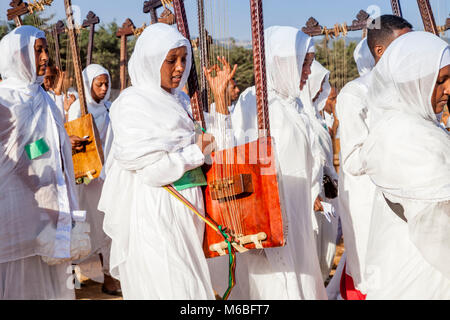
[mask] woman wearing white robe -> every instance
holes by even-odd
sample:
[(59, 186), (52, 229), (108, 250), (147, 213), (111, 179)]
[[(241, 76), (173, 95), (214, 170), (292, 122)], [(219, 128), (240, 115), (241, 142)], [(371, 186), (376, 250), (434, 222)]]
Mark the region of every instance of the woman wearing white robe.
[[(303, 64), (307, 53), (313, 45), (310, 37), (294, 27), (269, 27), (265, 32), (265, 40), (267, 79), (271, 133), (274, 139), (277, 159), (279, 164), (279, 193), (286, 213), (288, 234), (286, 246), (278, 248), (269, 248), (262, 250), (254, 250), (238, 255), (238, 264), (245, 264), (238, 276), (238, 283), (248, 284), (248, 293), (241, 298), (260, 299), (327, 299), (320, 270), (312, 225), (311, 179), (313, 162), (310, 146), (308, 122), (306, 116), (298, 116), (301, 103), (298, 98)], [(257, 140), (257, 119), (255, 87), (246, 90), (239, 99), (232, 117), (232, 124), (238, 144)]]
[[(450, 65), (450, 50), (448, 44), (436, 36), (425, 32), (411, 32), (396, 39), (388, 48), (372, 72), (372, 83), (368, 95), (369, 108), (377, 111), (369, 134), (360, 151), (361, 167), (355, 166), (354, 171), (368, 174), (377, 187), (370, 227), (365, 274), (368, 284), (368, 299), (450, 299), (450, 136), (440, 125), (432, 103), (439, 72)], [(450, 93), (450, 79), (448, 75), (443, 84), (447, 98)]]
[[(355, 158), (358, 163), (358, 153), (369, 132), (369, 113), (366, 98), (370, 83), (370, 72), (375, 64), (374, 58), (371, 54), (365, 37), (357, 46), (354, 53), (354, 58), (357, 65), (360, 77), (346, 84), (337, 97), (336, 113), (339, 119), (340, 131), (340, 157), (342, 165), (339, 174), (339, 209), (346, 252), (345, 257), (340, 264), (345, 263), (345, 275), (351, 277), (355, 288), (364, 296), (367, 292), (364, 276), (365, 260), (370, 222), (372, 211), (375, 186), (367, 175), (353, 176), (348, 170)], [(335, 279), (340, 279), (339, 275), (335, 275)]]
[[(110, 267), (112, 276), (120, 279), (124, 299), (215, 299), (202, 246), (205, 224), (185, 206), (162, 187), (178, 180), (187, 172), (204, 164), (204, 154), (194, 142), (195, 132), (194, 124), (188, 115), (185, 94), (180, 91), (186, 82), (191, 66), (191, 44), (175, 28), (159, 22), (148, 27), (139, 38), (129, 63), (129, 70), (132, 86), (124, 91), (112, 105), (110, 115), (114, 139), (107, 165), (106, 177), (98, 210), (105, 211), (104, 230), (112, 239)], [(179, 87), (170, 94), (161, 88), (161, 68), (170, 49), (185, 47), (187, 52), (186, 65)], [(198, 186), (180, 191), (196, 208), (203, 212), (202, 191)]]
[[(45, 39), (45, 33), (31, 26), (23, 26), (15, 29), (3, 38), (0, 44), (0, 73), (3, 80), (0, 84), (0, 247), (0, 300), (7, 299), (74, 299), (72, 271), (70, 261), (50, 266), (42, 258), (70, 258), (72, 221), (71, 214), (78, 206), (75, 190), (71, 143), (65, 131), (61, 114), (49, 96), (41, 87), (43, 77), (37, 77), (35, 51), (34, 47), (37, 39)], [(36, 158), (27, 156), (26, 148), (39, 140), (44, 141), (49, 150)], [(50, 227), (45, 244), (37, 240), (46, 227)]]
[[(313, 204), (320, 195), (322, 201), (334, 204), (335, 200), (326, 198), (323, 186), (323, 179), (325, 174), (337, 182), (338, 177), (333, 164), (333, 147), (331, 137), (327, 129), (324, 121), (320, 114), (325, 106), (328, 97), (331, 91), (331, 87), (328, 81), (330, 72), (315, 60), (311, 67), (311, 73), (305, 86), (300, 95), (303, 106), (303, 110), (308, 117), (310, 125), (311, 148), (313, 153), (314, 163), (312, 174), (313, 182), (311, 194)], [(329, 215), (330, 222), (321, 211), (315, 212), (313, 208), (312, 215), (313, 225), (323, 280), (326, 281), (331, 271), (336, 248), (336, 242), (338, 227), (338, 217)]]
[[(103, 232), (103, 226), (104, 214), (97, 209), (104, 181), (104, 174), (102, 173), (100, 177), (86, 184), (77, 185), (77, 189), (79, 201), (79, 207), (87, 211), (87, 220), (90, 224), (91, 234), (90, 232), (92, 250), (91, 255), (83, 261), (89, 260), (92, 263), (81, 263), (80, 266), (83, 274), (103, 283), (103, 277), (102, 272), (109, 277), (109, 260), (111, 245), (111, 239)], [(82, 74), (84, 83), (86, 100), (88, 111), (92, 115), (99, 133), (105, 161), (106, 163), (113, 138), (110, 125), (109, 111), (111, 104), (109, 100), (111, 89), (111, 80), (109, 72), (103, 67), (97, 64), (92, 64), (85, 68)], [(92, 97), (92, 89), (95, 79), (105, 74), (108, 78), (108, 89), (104, 98), (98, 102)], [(68, 113), (68, 122), (81, 117), (80, 101), (76, 100), (71, 106)], [(103, 267), (102, 270), (97, 270), (99, 265), (99, 254), (101, 254)]]

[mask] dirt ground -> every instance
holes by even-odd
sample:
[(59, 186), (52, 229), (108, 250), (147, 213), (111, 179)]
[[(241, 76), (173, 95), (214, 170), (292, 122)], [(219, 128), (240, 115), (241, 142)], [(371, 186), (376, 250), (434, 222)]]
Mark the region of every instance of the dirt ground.
[[(122, 300), (122, 297), (113, 296), (106, 294), (102, 292), (102, 284), (93, 281), (89, 279), (83, 279), (81, 286), (81, 288), (76, 290), (76, 299), (79, 300)], [(344, 251), (343, 242), (337, 246), (336, 255), (333, 264), (333, 268), (330, 274), (330, 279), (334, 274), (341, 257)]]

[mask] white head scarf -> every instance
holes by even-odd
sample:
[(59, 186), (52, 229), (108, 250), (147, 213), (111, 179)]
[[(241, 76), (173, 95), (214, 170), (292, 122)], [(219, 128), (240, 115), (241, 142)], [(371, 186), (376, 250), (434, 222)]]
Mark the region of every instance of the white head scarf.
[[(84, 69), (82, 74), (83, 78), (85, 95), (89, 113), (93, 116), (103, 144), (105, 143), (109, 120), (108, 111), (111, 104), (109, 101), (111, 89), (111, 78), (109, 72), (103, 66), (96, 64), (91, 64)], [(91, 94), (93, 82), (97, 76), (104, 75), (105, 74), (108, 76), (109, 82), (108, 90), (105, 98), (98, 103), (93, 99)], [(78, 99), (71, 105), (69, 112), (69, 121), (79, 118), (81, 116), (80, 103)]]
[(375, 124), (361, 151), (363, 167), (377, 185), (393, 195), (410, 199), (427, 200), (435, 200), (450, 199), (450, 135), (440, 127), (431, 104), (431, 98), (436, 82), (444, 52), (449, 45), (436, 36), (426, 32), (411, 32), (400, 37), (391, 44), (372, 72), (373, 80), (368, 95), (369, 110), (374, 110)]
[(310, 100), (314, 99), (321, 89), (322, 90), (316, 100), (312, 102), (314, 107), (314, 111), (316, 116), (321, 119), (320, 112), (324, 109), (327, 99), (331, 92), (331, 87), (329, 81), (330, 71), (325, 68), (316, 60), (314, 60), (311, 69), (311, 73), (308, 79), (306, 86), (307, 90), (302, 90), (302, 96), (304, 92), (309, 96)]
[(367, 73), (371, 71), (375, 65), (375, 60), (371, 52), (370, 51), (367, 41), (367, 37), (365, 38), (359, 42), (354, 51), (354, 59), (356, 63), (358, 70), (359, 75), (362, 76)]
[[(116, 141), (122, 150), (115, 155), (124, 167), (136, 170), (158, 160), (160, 156), (160, 151), (172, 152), (191, 144), (195, 135), (193, 122), (189, 117), (182, 103), (184, 98), (181, 90), (187, 81), (191, 67), (191, 49), (190, 42), (178, 32), (176, 28), (163, 23), (156, 23), (146, 28), (137, 41), (134, 51), (129, 62), (129, 70), (132, 86), (124, 91), (112, 105), (110, 116)], [(186, 68), (182, 77), (179, 87), (170, 94), (161, 88), (161, 68), (169, 50), (183, 46), (187, 48)], [(127, 139), (127, 131), (134, 136), (139, 132), (140, 139), (131, 138), (123, 145), (120, 140)], [(118, 127), (126, 129), (122, 134), (116, 136), (116, 131)]]
[(265, 29), (265, 40), (266, 62), (268, 89), (274, 92), (281, 97), (286, 98), (294, 98), (298, 96), (303, 64), (312, 40), (309, 36), (296, 28), (284, 26), (275, 26)]
[(88, 66), (83, 70), (83, 77), (86, 94), (86, 99), (88, 104), (97, 104), (97, 102), (92, 98), (91, 91), (93, 82), (95, 78), (101, 75), (107, 75), (109, 80), (109, 85), (107, 93), (105, 97), (99, 104), (101, 104), (109, 100), (111, 91), (111, 78), (109, 73), (107, 69), (106, 69), (100, 65), (96, 64), (92, 64)]
[(35, 92), (42, 83), (44, 77), (37, 77), (36, 72), (36, 62), (34, 48), (34, 44), (37, 39), (45, 39), (45, 33), (37, 28), (30, 26), (23, 26), (13, 30), (3, 38), (0, 44), (0, 50), (2, 53), (2, 57), (0, 60), (0, 73), (3, 80), (2, 87), (15, 88), (20, 89), (29, 93)]

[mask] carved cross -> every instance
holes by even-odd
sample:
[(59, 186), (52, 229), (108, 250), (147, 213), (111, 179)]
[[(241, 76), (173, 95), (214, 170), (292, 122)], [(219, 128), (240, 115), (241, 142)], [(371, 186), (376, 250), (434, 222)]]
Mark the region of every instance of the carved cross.
[(7, 10), (7, 16), (8, 20), (14, 20), (16, 27), (22, 26), (23, 22), (22, 21), (21, 16), (29, 13), (28, 5), (27, 3), (22, 1), (23, 0), (12, 0), (10, 4), (11, 8)]
[(311, 36), (315, 36), (322, 35), (322, 31), (323, 29), (322, 27), (316, 19), (312, 17), (310, 17), (306, 23), (306, 26), (302, 28), (302, 31), (307, 34)]
[(91, 30), (90, 31), (87, 54), (86, 66), (90, 65), (92, 62), (92, 57), (94, 45), (95, 25), (100, 23), (100, 19), (99, 18), (94, 12), (90, 11), (89, 12), (86, 18), (83, 22), (82, 27), (84, 28), (88, 28)]
[(134, 35), (135, 26), (131, 20), (128, 19), (123, 23), (122, 27), (117, 30), (116, 36), (121, 38), (120, 59), (120, 89), (121, 91), (125, 89), (127, 85), (127, 40), (128, 36)]
[(161, 0), (149, 0), (144, 2), (143, 12), (146, 13), (150, 13), (151, 19), (151, 24), (157, 23), (158, 21), (157, 12), (156, 10), (162, 6)]

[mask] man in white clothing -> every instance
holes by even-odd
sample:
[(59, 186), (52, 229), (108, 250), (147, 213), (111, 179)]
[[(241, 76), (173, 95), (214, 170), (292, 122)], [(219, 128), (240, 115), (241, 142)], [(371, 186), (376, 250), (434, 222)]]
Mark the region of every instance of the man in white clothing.
[[(369, 134), (370, 122), (370, 111), (367, 107), (366, 97), (370, 83), (370, 69), (381, 57), (390, 43), (398, 37), (411, 30), (412, 26), (405, 19), (391, 15), (384, 15), (371, 23), (380, 22), (380, 29), (369, 28), (367, 42), (363, 41), (354, 55), (361, 77), (350, 82), (342, 89), (337, 99), (337, 113), (340, 123), (341, 165), (339, 176), (339, 196), (340, 210), (346, 253), (346, 264), (342, 275), (341, 284), (341, 294), (344, 299), (365, 299), (367, 288), (363, 274), (365, 265), (365, 256), (375, 188), (368, 176), (355, 176), (348, 172), (348, 167), (359, 161), (359, 149)], [(369, 55), (369, 49), (373, 56)]]

